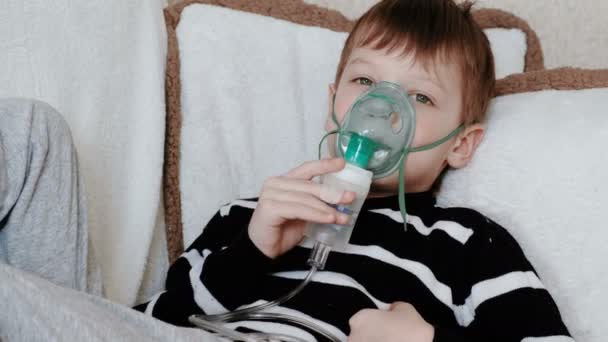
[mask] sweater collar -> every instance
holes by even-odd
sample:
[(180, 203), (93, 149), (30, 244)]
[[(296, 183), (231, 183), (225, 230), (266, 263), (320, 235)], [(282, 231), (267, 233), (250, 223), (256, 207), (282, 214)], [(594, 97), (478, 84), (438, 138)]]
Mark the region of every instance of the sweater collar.
[[(415, 213), (435, 207), (436, 203), (436, 199), (433, 191), (425, 191), (427, 192), (409, 193), (405, 194), (407, 212)], [(367, 198), (363, 205), (362, 210), (384, 209), (387, 208), (394, 210), (399, 211), (399, 202), (398, 195), (388, 195), (390, 196), (381, 197)]]

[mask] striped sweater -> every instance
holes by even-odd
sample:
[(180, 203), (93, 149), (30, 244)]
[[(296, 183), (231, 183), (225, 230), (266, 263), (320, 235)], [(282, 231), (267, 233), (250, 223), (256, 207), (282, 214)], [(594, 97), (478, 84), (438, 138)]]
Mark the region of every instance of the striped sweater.
[[(426, 321), (435, 326), (435, 341), (490, 341), (561, 342), (572, 341), (553, 300), (519, 246), (505, 229), (477, 212), (467, 208), (440, 208), (431, 193), (407, 194), (408, 224), (404, 227), (396, 196), (367, 199), (360, 213), (348, 246), (343, 251), (331, 251), (324, 270), (317, 273), (310, 284), (300, 293), (285, 304), (271, 310), (304, 318), (316, 323), (345, 340), (349, 333), (349, 318), (363, 308), (387, 309), (392, 302), (401, 301), (411, 303)], [(304, 279), (308, 270), (307, 261), (312, 244), (307, 240), (287, 253), (273, 260), (261, 253), (247, 236), (246, 229), (256, 204), (256, 199), (236, 201), (222, 208), (210, 221), (203, 232), (170, 268), (166, 283), (166, 290), (136, 308), (162, 320), (181, 326), (189, 326), (188, 316), (195, 313), (221, 313), (249, 304), (271, 301), (290, 291)], [(291, 334), (310, 340), (323, 340), (312, 331), (282, 323), (248, 321), (231, 323), (231, 327)]]

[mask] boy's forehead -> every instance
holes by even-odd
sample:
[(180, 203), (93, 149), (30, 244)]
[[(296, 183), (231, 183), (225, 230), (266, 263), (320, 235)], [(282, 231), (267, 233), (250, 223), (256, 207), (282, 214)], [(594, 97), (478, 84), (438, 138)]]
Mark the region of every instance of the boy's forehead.
[(389, 69), (397, 74), (403, 73), (409, 76), (427, 80), (437, 84), (441, 88), (446, 89), (450, 80), (459, 79), (461, 75), (457, 64), (453, 61), (449, 61), (444, 58), (437, 57), (435, 58), (417, 55), (414, 51), (391, 51), (388, 49), (377, 49), (361, 46), (353, 49), (347, 61), (347, 67), (350, 66), (354, 67), (358, 65), (379, 69)]

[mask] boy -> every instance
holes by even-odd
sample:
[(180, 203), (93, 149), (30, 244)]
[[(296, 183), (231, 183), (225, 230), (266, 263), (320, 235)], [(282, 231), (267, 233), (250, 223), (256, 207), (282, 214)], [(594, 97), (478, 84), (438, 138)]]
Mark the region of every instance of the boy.
[[(381, 81), (396, 83), (407, 89), (417, 112), (416, 133), (412, 147), (427, 145), (440, 139), (464, 123), (464, 129), (449, 141), (428, 151), (411, 154), (407, 159), (405, 175), (408, 209), (408, 229), (404, 230), (397, 199), (398, 173), (375, 181), (359, 216), (349, 244), (345, 250), (332, 252), (323, 271), (318, 273), (304, 290), (275, 310), (313, 321), (343, 340), (354, 341), (566, 341), (570, 339), (556, 306), (517, 244), (504, 229), (475, 211), (463, 208), (440, 208), (435, 205), (433, 190), (446, 167), (462, 168), (470, 161), (484, 133), (482, 122), (494, 89), (494, 65), (488, 41), (471, 16), (469, 2), (458, 6), (451, 0), (383, 0), (359, 19), (345, 44), (334, 84), (330, 86), (327, 131), (335, 129), (330, 118), (333, 107), (339, 122), (343, 120), (353, 101), (371, 85)], [(305, 163), (284, 176), (271, 178), (265, 182), (259, 197), (247, 206), (232, 204), (223, 208), (213, 217), (202, 234), (171, 267), (164, 292), (139, 308), (163, 320), (179, 325), (189, 325), (187, 316), (197, 313), (222, 313), (258, 302), (271, 301), (295, 288), (305, 276), (310, 248), (300, 245), (307, 222), (345, 224), (348, 219), (325, 202), (348, 204), (354, 199), (354, 193), (346, 192), (328, 196), (322, 186), (311, 181), (313, 177), (343, 169), (344, 161), (338, 158)], [(277, 323), (247, 321), (234, 323), (228, 326), (287, 333), (297, 332), (306, 339), (321, 338), (313, 332)], [(330, 141), (330, 151), (334, 150), (335, 139)]]

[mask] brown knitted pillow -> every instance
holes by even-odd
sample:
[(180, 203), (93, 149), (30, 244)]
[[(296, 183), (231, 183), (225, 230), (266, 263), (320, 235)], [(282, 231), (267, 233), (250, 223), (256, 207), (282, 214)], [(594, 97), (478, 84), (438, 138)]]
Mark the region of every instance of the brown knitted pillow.
[[(167, 243), (171, 263), (183, 252), (182, 216), (179, 173), (180, 157), (181, 111), (180, 59), (176, 31), (179, 24), (182, 11), (188, 6), (194, 4), (209, 4), (272, 17), (303, 25), (321, 27), (340, 32), (348, 32), (354, 24), (338, 12), (307, 4), (300, 0), (187, 0), (165, 9), (165, 15), (168, 38), (168, 49), (166, 79), (166, 98), (167, 108), (164, 177), (164, 199), (166, 215)], [(473, 14), (483, 28), (514, 28), (519, 29), (525, 33), (527, 46), (525, 61), (525, 71), (541, 70), (544, 68), (542, 51), (537, 35), (524, 20), (504, 11), (492, 9), (480, 9)]]

